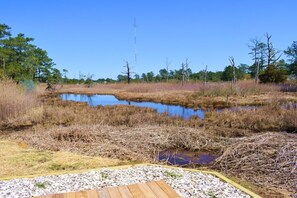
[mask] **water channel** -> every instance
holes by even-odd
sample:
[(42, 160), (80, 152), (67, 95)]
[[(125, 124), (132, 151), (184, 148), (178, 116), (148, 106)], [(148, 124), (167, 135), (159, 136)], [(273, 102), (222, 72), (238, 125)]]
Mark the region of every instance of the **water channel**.
[(104, 106), (123, 105), (128, 105), (140, 107), (146, 107), (155, 109), (158, 113), (166, 113), (171, 117), (177, 116), (182, 118), (184, 119), (188, 119), (192, 117), (193, 116), (197, 116), (201, 119), (204, 119), (205, 115), (205, 111), (198, 109), (196, 110), (192, 108), (188, 108), (178, 105), (170, 105), (152, 102), (138, 102), (123, 100), (118, 100), (115, 96), (111, 95), (95, 95), (75, 94), (61, 94), (60, 96), (62, 100), (69, 101), (81, 102), (85, 102), (89, 105), (94, 107), (100, 105)]
[(187, 151), (179, 150), (181, 151), (176, 150), (176, 151), (169, 150), (167, 151), (163, 151), (158, 154), (157, 159), (160, 161), (167, 162), (168, 164), (175, 165), (182, 165), (180, 166), (192, 164), (199, 165), (207, 165), (213, 162), (218, 156), (211, 153), (205, 152), (195, 152)]

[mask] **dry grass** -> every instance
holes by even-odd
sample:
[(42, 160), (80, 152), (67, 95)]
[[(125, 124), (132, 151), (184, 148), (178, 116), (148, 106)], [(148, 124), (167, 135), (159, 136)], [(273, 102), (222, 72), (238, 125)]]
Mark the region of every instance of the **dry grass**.
[(1, 81), (0, 84), (0, 125), (11, 121), (11, 119), (17, 118), (17, 117), (22, 115), (30, 110), (34, 107), (35, 107), (37, 103), (36, 96), (34, 93), (26, 93), (25, 89), (19, 85), (18, 85), (12, 81)]
[[(230, 83), (225, 82), (215, 83), (209, 83), (206, 87), (201, 83), (188, 83), (183, 86), (178, 83), (133, 83), (128, 85), (123, 83), (109, 84), (97, 84), (90, 88), (87, 88), (83, 85), (65, 85), (56, 92), (59, 93), (72, 93), (95, 94), (114, 94), (117, 98), (125, 100), (142, 101), (149, 101), (170, 104), (177, 104), (189, 107), (198, 107), (207, 109), (210, 108), (219, 108), (240, 105), (263, 105), (269, 103), (270, 98), (275, 97), (291, 101), (297, 101), (296, 94), (292, 93), (283, 94), (281, 91), (282, 87), (278, 85), (270, 84), (256, 84), (252, 81), (240, 81), (231, 89)], [(227, 94), (228, 96), (228, 103), (227, 100)]]
[(226, 95), (233, 96), (231, 95), (240, 96), (244, 96), (242, 97), (254, 95), (259, 95), (267, 93), (275, 93), (280, 91), (281, 87), (277, 85), (273, 84), (255, 84), (254, 81), (239, 81), (238, 83), (234, 85), (229, 82), (211, 83), (209, 83), (205, 86), (199, 88), (195, 93), (198, 96), (205, 96), (209, 97), (222, 96), (228, 96)]
[(6, 177), (13, 177), (29, 175), (42, 174), (50, 174), (68, 171), (77, 170), (98, 168), (102, 167), (111, 166), (127, 163), (123, 161), (115, 159), (104, 158), (98, 157), (92, 157), (75, 154), (67, 152), (61, 152), (45, 151), (33, 149), (30, 149), (26, 143), (22, 142), (7, 141), (1, 140), (0, 143), (0, 154), (1, 158), (0, 175), (1, 178)]
[(265, 133), (243, 139), (227, 148), (223, 155), (218, 159), (216, 161), (215, 167), (224, 172), (230, 175), (243, 178), (245, 180), (266, 188), (268, 187), (276, 189), (282, 189), (287, 190), (293, 193), (297, 193), (297, 188), (296, 184), (297, 180), (297, 144), (296, 140), (297, 136), (292, 134), (270, 133)]
[(282, 104), (261, 107), (251, 110), (247, 109), (238, 111), (234, 111), (226, 110), (222, 112), (218, 112), (214, 111), (209, 113), (207, 113), (204, 125), (207, 129), (216, 131), (216, 135), (226, 137), (245, 136), (245, 132), (249, 131), (255, 133), (269, 131), (274, 131), (278, 132), (281, 131), (285, 131), (293, 133), (297, 133), (297, 109), (287, 109), (279, 107)]
[(136, 126), (140, 126), (144, 124), (162, 125), (171, 126), (182, 126), (201, 127), (202, 121), (197, 117), (186, 121), (180, 118), (170, 118), (165, 114), (161, 115), (151, 108), (146, 108), (120, 105), (116, 106), (105, 106), (91, 107), (84, 103), (62, 101), (57, 97), (46, 96), (44, 104), (17, 118), (17, 122), (11, 123), (10, 127), (15, 129), (21, 126), (32, 126), (36, 127), (49, 128), (53, 126), (68, 126), (81, 124), (82, 125), (90, 125), (103, 124), (113, 126), (127, 126), (131, 127)]
[[(256, 110), (213, 112), (207, 113), (205, 121), (195, 118), (186, 121), (179, 118), (170, 118), (166, 115), (161, 115), (152, 109), (128, 106), (90, 107), (83, 103), (63, 102), (54, 95), (48, 94), (44, 96), (40, 96), (41, 104), (23, 112), (9, 121), (2, 130), (3, 137), (19, 141), (39, 149), (52, 151), (44, 151), (45, 155), (52, 155), (67, 152), (60, 158), (65, 158), (72, 153), (112, 158), (123, 160), (153, 162), (157, 153), (162, 150), (175, 149), (198, 151), (209, 151), (219, 154), (223, 154), (216, 167), (236, 176), (237, 172), (243, 178), (259, 186), (265, 185), (270, 179), (275, 180), (270, 187), (274, 187), (279, 184), (281, 188), (292, 190), (291, 184), (285, 187), (282, 183), (284, 176), (289, 174), (288, 166), (277, 165), (275, 169), (270, 169), (272, 160), (278, 159), (283, 163), (285, 159), (291, 159), (295, 154), (295, 144), (290, 143), (292, 136), (274, 133), (262, 136), (254, 133), (270, 131), (283, 131), (296, 132), (297, 126), (297, 109), (280, 109), (280, 105), (289, 101), (296, 101), (296, 93), (284, 94), (279, 91), (279, 87), (274, 85), (260, 85), (256, 88), (252, 87), (250, 82), (244, 83), (240, 82), (234, 95), (229, 97), (229, 105), (266, 104), (266, 107), (261, 107)], [(197, 83), (187, 85), (183, 87), (178, 84), (160, 83), (142, 84), (122, 84), (96, 85), (90, 88), (78, 85), (65, 85), (58, 92), (95, 94), (93, 93), (112, 94), (123, 99), (142, 100), (185, 105), (183, 106), (223, 107), (227, 106), (225, 94), (230, 84), (209, 84), (209, 89), (201, 95), (203, 86)], [(43, 158), (43, 154), (39, 157), (40, 151), (35, 151), (31, 161), (35, 163), (27, 169), (34, 171), (34, 167), (45, 165), (43, 170), (47, 172), (62, 169), (68, 170), (85, 166), (80, 164), (85, 161), (73, 159), (61, 164), (52, 161), (40, 162), (38, 158)], [(268, 151), (276, 153), (286, 146), (287, 142), (294, 147), (288, 146), (294, 152), (287, 156), (290, 150), (283, 150), (283, 158), (277, 158)], [(251, 171), (261, 158), (266, 160), (259, 161), (260, 167), (255, 171)], [(11, 156), (11, 161), (23, 157), (17, 154)], [(263, 167), (268, 167), (269, 173), (266, 178), (262, 175), (266, 173)], [(273, 177), (273, 172), (280, 171), (281, 177)], [(21, 164), (21, 160), (15, 162), (17, 166)], [(38, 93), (43, 94), (40, 86)], [(247, 169), (242, 169), (239, 162), (243, 162), (242, 167)], [(246, 160), (254, 158), (255, 162)], [(15, 134), (16, 129), (22, 130)], [(238, 163), (235, 168), (232, 163)], [(23, 126), (30, 127), (23, 130)], [(222, 94), (217, 92), (222, 90)], [(262, 138), (264, 142), (259, 142)]]
[(133, 161), (155, 161), (155, 157), (158, 152), (169, 149), (182, 149), (196, 151), (211, 151), (217, 153), (222, 153), (223, 149), (230, 140), (226, 140), (222, 138), (218, 138), (210, 136), (202, 130), (183, 127), (163, 127), (149, 125), (134, 127), (116, 127), (105, 125), (78, 125), (80, 126), (61, 127), (57, 127), (46, 130), (40, 130), (28, 132), (22, 135), (16, 134), (14, 138), (23, 141), (35, 147), (35, 148), (58, 151), (68, 151), (80, 153), (93, 156), (100, 156)]

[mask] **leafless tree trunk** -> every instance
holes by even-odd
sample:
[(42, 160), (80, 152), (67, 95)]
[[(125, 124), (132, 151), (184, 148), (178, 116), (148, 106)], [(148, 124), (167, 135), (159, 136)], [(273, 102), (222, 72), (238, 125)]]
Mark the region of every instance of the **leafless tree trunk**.
[(171, 63), (168, 59), (167, 57), (166, 60), (166, 64), (165, 62), (166, 66), (166, 69), (167, 73), (166, 80), (168, 83), (169, 75), (169, 67)]
[(265, 34), (267, 41), (267, 64), (270, 65), (272, 60), (272, 42), (271, 44), (270, 40), (272, 36), (267, 33)]
[(281, 55), (279, 50), (278, 52), (273, 46), (272, 42), (270, 40), (272, 36), (267, 33), (265, 35), (267, 42), (267, 48), (266, 52), (267, 58), (267, 65), (274, 64), (279, 60), (282, 54)]
[(231, 66), (233, 70), (233, 76), (232, 83), (234, 83), (235, 84), (237, 80), (236, 75), (235, 64), (234, 57), (230, 56), (232, 57), (229, 57), (229, 61)]
[(184, 85), (185, 77), (185, 65), (186, 64), (182, 63), (181, 67), (182, 73), (181, 71), (182, 75), (182, 87)]
[(206, 87), (207, 83), (207, 65), (206, 65), (204, 73), (204, 87)]
[(188, 80), (189, 74), (188, 75), (189, 63), (187, 58), (184, 64), (183, 62), (181, 66), (182, 81), (182, 87), (184, 84), (185, 80)]
[(259, 56), (258, 58), (260, 51), (260, 45), (259, 47), (260, 41), (256, 38), (251, 40), (252, 45), (249, 45), (249, 47), (252, 51), (253, 52), (248, 53), (252, 55), (254, 61), (255, 71), (255, 82), (258, 83), (259, 79)]
[(189, 65), (188, 58), (186, 58), (185, 66), (184, 70), (185, 76), (185, 78), (188, 82), (189, 78), (189, 72), (188, 74)]
[(127, 81), (129, 85), (131, 81), (131, 74), (132, 74), (128, 61), (126, 61), (126, 65), (123, 67), (127, 70), (124, 72), (122, 72), (123, 74), (127, 76)]

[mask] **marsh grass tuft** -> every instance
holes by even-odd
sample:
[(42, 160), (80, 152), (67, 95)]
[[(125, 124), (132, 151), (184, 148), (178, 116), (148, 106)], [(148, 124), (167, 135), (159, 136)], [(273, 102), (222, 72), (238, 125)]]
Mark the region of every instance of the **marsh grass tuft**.
[(32, 92), (27, 93), (25, 89), (21, 85), (17, 85), (15, 82), (8, 80), (4, 80), (6, 81), (0, 81), (0, 124), (5, 124), (9, 122), (10, 120), (18, 117), (21, 116), (26, 113), (37, 105), (37, 100), (36, 95)]
[(36, 185), (35, 186), (41, 189), (45, 189), (48, 184), (47, 182), (38, 182), (34, 184)]
[(182, 175), (177, 173), (173, 171), (166, 170), (165, 172), (164, 172), (166, 176), (171, 178), (176, 179), (182, 178)]

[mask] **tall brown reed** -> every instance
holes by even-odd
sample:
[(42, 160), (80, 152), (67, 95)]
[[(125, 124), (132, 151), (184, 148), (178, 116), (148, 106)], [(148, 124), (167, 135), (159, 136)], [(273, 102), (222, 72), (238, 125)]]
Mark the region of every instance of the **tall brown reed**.
[(35, 106), (37, 102), (36, 97), (34, 93), (27, 93), (25, 89), (20, 85), (17, 85), (15, 82), (8, 80), (4, 81), (0, 81), (0, 124), (2, 124), (12, 119), (22, 115)]

